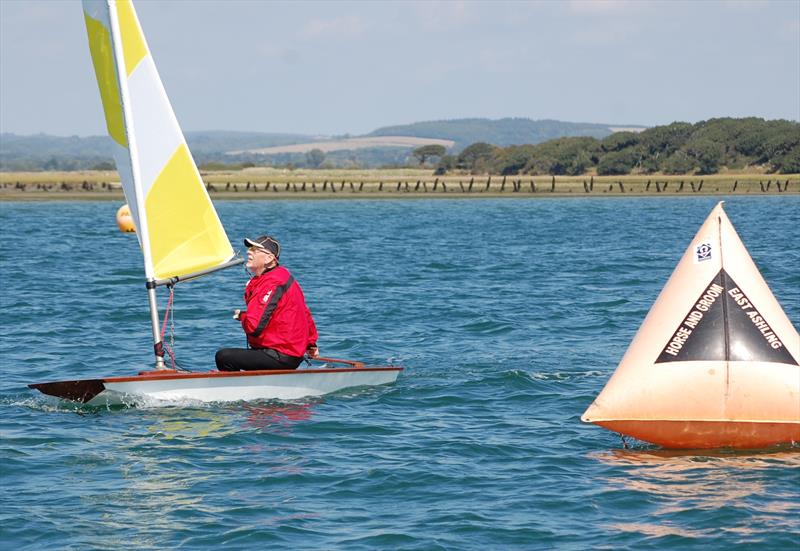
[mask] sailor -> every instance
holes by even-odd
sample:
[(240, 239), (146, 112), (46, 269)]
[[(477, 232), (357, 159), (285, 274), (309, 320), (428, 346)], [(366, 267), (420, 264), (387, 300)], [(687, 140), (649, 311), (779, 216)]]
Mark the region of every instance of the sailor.
[(224, 348), (217, 351), (215, 358), (217, 369), (221, 371), (297, 369), (305, 354), (312, 358), (319, 357), (316, 326), (306, 303), (300, 286), (286, 268), (279, 265), (281, 247), (273, 237), (265, 235), (254, 239), (243, 239), (247, 248), (247, 268), (253, 275), (245, 287), (244, 296), (247, 310), (236, 310), (233, 318), (240, 321), (247, 338), (248, 348)]

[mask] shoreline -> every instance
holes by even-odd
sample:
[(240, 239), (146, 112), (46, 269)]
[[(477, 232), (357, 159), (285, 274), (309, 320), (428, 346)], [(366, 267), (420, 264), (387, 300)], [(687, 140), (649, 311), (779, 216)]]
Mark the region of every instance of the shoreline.
[[(332, 173), (317, 174), (260, 174), (241, 171), (233, 173), (208, 173), (202, 175), (211, 199), (255, 200), (264, 199), (373, 199), (432, 198), (575, 197), (643, 197), (733, 195), (741, 196), (800, 195), (800, 174), (792, 175), (736, 174), (703, 176), (630, 176), (606, 177), (584, 176), (575, 177), (555, 176), (434, 176), (425, 171), (398, 174), (387, 171), (378, 171), (336, 175)], [(72, 173), (0, 173), (0, 201), (97, 200), (124, 201), (124, 194), (115, 172), (76, 172)]]

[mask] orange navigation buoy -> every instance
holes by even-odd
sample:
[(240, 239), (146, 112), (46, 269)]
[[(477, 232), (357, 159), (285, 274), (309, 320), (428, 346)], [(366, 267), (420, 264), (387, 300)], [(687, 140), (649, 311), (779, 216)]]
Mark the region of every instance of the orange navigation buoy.
[(123, 204), (118, 210), (116, 214), (116, 221), (120, 231), (127, 233), (135, 233), (136, 229), (128, 204)]
[(632, 437), (668, 448), (759, 448), (800, 441), (800, 336), (774, 297), (719, 203), (713, 210), (687, 249), (606, 386), (582, 416), (583, 420)]

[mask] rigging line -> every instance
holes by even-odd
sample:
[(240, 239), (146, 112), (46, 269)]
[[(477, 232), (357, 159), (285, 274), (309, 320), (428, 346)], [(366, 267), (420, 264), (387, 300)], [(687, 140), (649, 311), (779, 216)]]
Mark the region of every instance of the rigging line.
[[(173, 306), (171, 310), (170, 323), (170, 342), (169, 346), (170, 354), (172, 360), (173, 368), (175, 368), (176, 362), (174, 354), (174, 343), (175, 323), (174, 304), (173, 300)], [(174, 292), (174, 287), (170, 288), (171, 296)]]
[(175, 356), (172, 347), (174, 344), (174, 314), (173, 310), (174, 294), (174, 285), (168, 285), (170, 293), (160, 333), (159, 339), (163, 344), (163, 340), (168, 320), (172, 311), (173, 314), (173, 322), (171, 326), (170, 344), (169, 346), (165, 345), (164, 347), (169, 355), (172, 365), (173, 371), (175, 368)]
[(163, 345), (169, 356), (173, 370), (191, 373), (195, 371), (181, 366), (176, 359), (174, 351), (174, 335), (175, 331), (174, 310), (174, 285), (168, 285), (170, 293), (160, 334), (160, 339), (163, 343), (165, 333), (168, 319), (170, 319), (170, 341), (169, 345)]

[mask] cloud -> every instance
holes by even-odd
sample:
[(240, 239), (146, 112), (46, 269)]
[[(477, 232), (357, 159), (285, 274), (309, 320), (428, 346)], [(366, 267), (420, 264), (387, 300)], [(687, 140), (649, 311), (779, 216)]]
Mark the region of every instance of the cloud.
[(582, 15), (606, 15), (625, 12), (632, 8), (635, 3), (630, 0), (569, 0), (567, 3), (568, 8), (571, 13)]
[(741, 12), (750, 11), (755, 11), (760, 10), (768, 4), (763, 0), (724, 0), (720, 3), (725, 7), (733, 11)]
[(414, 12), (421, 28), (427, 31), (444, 31), (461, 29), (479, 21), (472, 4), (462, 1), (430, 1), (428, 2), (414, 3)]
[(307, 22), (303, 27), (300, 33), (301, 37), (312, 39), (328, 38), (335, 39), (354, 37), (364, 34), (368, 26), (366, 22), (360, 17), (355, 15), (348, 15), (327, 19), (313, 19)]
[(800, 41), (800, 21), (786, 21), (781, 29), (781, 34), (783, 37), (795, 42)]
[(270, 43), (262, 43), (256, 45), (255, 50), (257, 56), (263, 59), (277, 60), (289, 64), (294, 64), (300, 61), (301, 57), (302, 57), (299, 51), (293, 48), (277, 45)]

